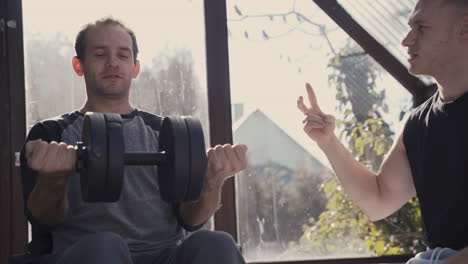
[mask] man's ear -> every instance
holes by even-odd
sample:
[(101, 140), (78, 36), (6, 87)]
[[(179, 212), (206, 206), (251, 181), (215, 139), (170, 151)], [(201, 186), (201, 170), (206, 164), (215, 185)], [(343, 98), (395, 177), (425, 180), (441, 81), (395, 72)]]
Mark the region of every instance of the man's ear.
[(134, 70), (133, 78), (137, 78), (139, 74), (140, 70), (140, 65), (139, 60), (136, 60)]
[(82, 67), (82, 63), (80, 59), (79, 58), (75, 56), (76, 57), (73, 57), (72, 61), (72, 65), (74, 70), (78, 76), (83, 76), (84, 74)]

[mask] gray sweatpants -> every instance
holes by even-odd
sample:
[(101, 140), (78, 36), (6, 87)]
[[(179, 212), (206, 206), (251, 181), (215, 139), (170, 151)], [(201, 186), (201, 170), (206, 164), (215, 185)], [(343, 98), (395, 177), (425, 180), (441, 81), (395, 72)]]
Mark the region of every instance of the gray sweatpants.
[(406, 264), (437, 264), (449, 257), (457, 253), (458, 251), (448, 248), (442, 248), (438, 247), (433, 249), (429, 249), (426, 251), (418, 253), (415, 257), (409, 260)]
[(227, 233), (216, 231), (202, 230), (194, 233), (178, 246), (173, 248), (169, 248), (152, 254), (131, 254), (126, 243), (118, 235), (106, 232), (89, 235), (83, 238), (58, 256), (51, 256), (45, 259), (41, 264), (76, 264), (80, 263), (95, 264), (111, 263), (116, 264), (209, 264), (213, 263), (234, 264), (244, 264), (245, 262), (232, 237)]

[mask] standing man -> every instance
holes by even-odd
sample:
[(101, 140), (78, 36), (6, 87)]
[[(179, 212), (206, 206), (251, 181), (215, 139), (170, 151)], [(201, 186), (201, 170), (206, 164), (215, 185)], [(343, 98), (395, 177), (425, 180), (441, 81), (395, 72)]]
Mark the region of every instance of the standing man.
[(301, 96), (296, 105), (306, 116), (304, 130), (319, 146), (327, 156), (339, 180), (348, 194), (371, 220), (379, 220), (388, 216), (400, 208), (413, 196), (418, 195), (425, 228), (424, 241), (429, 250), (420, 253), (406, 263), (408, 264), (441, 263), (447, 264), (458, 263), (468, 263), (468, 211), (466, 207), (468, 203), (468, 164), (467, 160), (468, 140), (468, 0), (419, 0), (409, 20), (410, 31), (402, 43), (408, 50), (410, 67), (409, 72), (415, 75), (421, 74), (433, 76), (438, 84), (438, 91), (427, 101), (412, 111), (402, 133), (400, 134), (378, 173), (374, 173), (357, 162), (334, 134), (335, 118), (320, 111), (312, 86), (306, 84), (310, 107), (305, 105)]
[(246, 145), (218, 145), (208, 150), (208, 165), (203, 190), (198, 201), (179, 204), (170, 204), (161, 199), (157, 177), (164, 177), (168, 175), (157, 175), (156, 166), (126, 166), (122, 194), (116, 203), (85, 203), (81, 197), (79, 176), (75, 171), (76, 151), (73, 145), (79, 140), (84, 114), (89, 111), (94, 112), (119, 113), (122, 117), (126, 151), (157, 151), (159, 128), (162, 118), (136, 109), (130, 104), (129, 93), (132, 79), (138, 76), (140, 65), (137, 59), (138, 49), (135, 34), (120, 22), (113, 19), (104, 19), (88, 25), (78, 34), (75, 45), (76, 53), (72, 63), (77, 75), (85, 77), (87, 100), (82, 109), (56, 118), (37, 123), (31, 130), (22, 153), (23, 164), (22, 171), (27, 216), (32, 225), (34, 239), (30, 245), (30, 252), (42, 255), (41, 263), (129, 263), (194, 263), (245, 263), (232, 237), (223, 232), (199, 231), (184, 240), (184, 230), (194, 231), (202, 227), (220, 206), (221, 191), (224, 181), (247, 167)]

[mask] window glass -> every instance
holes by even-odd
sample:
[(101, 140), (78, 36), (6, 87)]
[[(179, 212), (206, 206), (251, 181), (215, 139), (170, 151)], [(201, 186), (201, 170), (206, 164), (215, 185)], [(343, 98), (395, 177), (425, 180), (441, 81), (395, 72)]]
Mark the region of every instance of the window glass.
[(339, 28), (313, 1), (265, 1), (227, 0), (234, 141), (248, 144), (249, 169), (237, 176), (237, 203), (239, 238), (247, 261), (282, 261), (287, 260), (343, 258), (412, 253), (422, 248), (420, 218), (419, 211), (415, 200), (398, 212), (384, 220), (373, 223), (348, 198), (335, 178), (330, 165), (318, 147), (303, 131), (303, 114), (295, 107), (298, 96), (306, 96), (305, 83), (309, 82), (314, 88), (322, 111), (334, 115), (337, 120), (336, 134), (362, 164), (376, 171), (398, 132), (402, 116), (411, 108), (412, 98), (408, 92)]
[[(133, 80), (131, 88), (131, 102), (135, 108), (160, 115), (191, 115), (201, 120), (204, 128), (205, 142), (209, 145), (205, 47), (203, 0), (190, 1), (184, 0), (169, 1), (161, 0), (142, 0), (132, 1), (112, 0), (100, 1), (84, 0), (72, 4), (68, 1), (52, 0), (24, 0), (23, 5), (25, 55), (26, 103), (28, 129), (38, 121), (80, 109), (86, 101), (86, 90), (83, 78), (76, 75), (72, 67), (72, 58), (75, 54), (74, 46), (76, 36), (84, 25), (102, 18), (111, 17), (119, 20), (135, 32), (140, 52), (138, 57), (142, 68), (137, 79)], [(211, 223), (206, 228), (211, 228)]]

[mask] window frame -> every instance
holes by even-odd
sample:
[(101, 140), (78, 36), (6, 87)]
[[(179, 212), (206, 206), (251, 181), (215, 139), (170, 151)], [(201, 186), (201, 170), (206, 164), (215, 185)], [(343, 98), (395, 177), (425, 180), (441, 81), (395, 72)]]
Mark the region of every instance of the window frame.
[(26, 248), (28, 232), (26, 219), (24, 215), (19, 165), (17, 167), (15, 153), (20, 150), (24, 141), (26, 131), (25, 110), (24, 75), (23, 38), (21, 8), (21, 1), (8, 0), (0, 2), (0, 19), (1, 23), (0, 36), (0, 117), (2, 124), (0, 132), (0, 185), (0, 229), (0, 263), (7, 263), (9, 256), (24, 252)]

